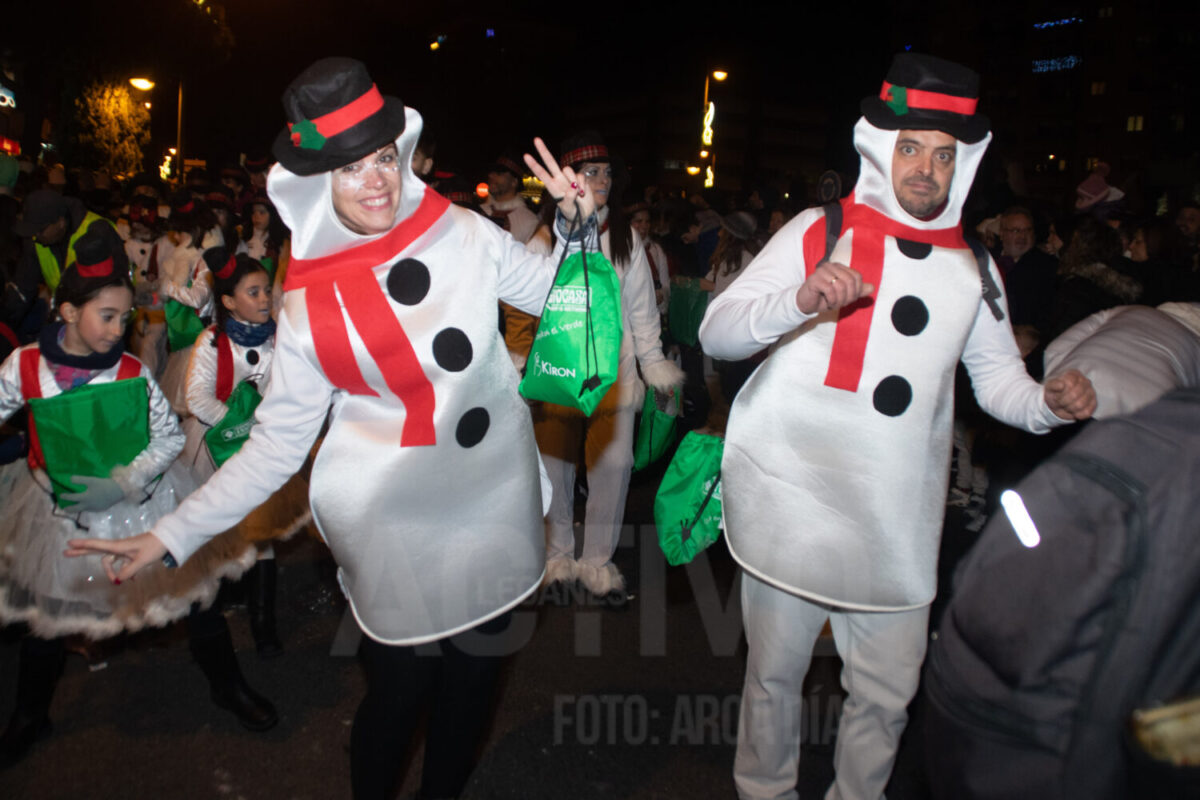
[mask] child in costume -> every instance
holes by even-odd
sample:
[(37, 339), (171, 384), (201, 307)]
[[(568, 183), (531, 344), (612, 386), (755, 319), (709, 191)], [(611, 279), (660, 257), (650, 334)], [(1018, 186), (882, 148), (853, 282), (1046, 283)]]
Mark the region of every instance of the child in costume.
[[(204, 250), (203, 258), (214, 279), (216, 324), (202, 332), (192, 352), (187, 381), (187, 405), (192, 415), (182, 424), (187, 439), (180, 459), (188, 465), (197, 483), (202, 485), (246, 439), (253, 421), (253, 412), (269, 383), (274, 352), (275, 321), (271, 318), (272, 292), (270, 276), (260, 262), (242, 253), (232, 257), (224, 246)], [(308, 522), (307, 483), (298, 475), (291, 478), (273, 497), (240, 522), (237, 529), (250, 541), (259, 541), (257, 562), (246, 578), (251, 627), (260, 656), (271, 657), (282, 653), (275, 626), (276, 561), (269, 539), (289, 536)]]
[(174, 248), (167, 236), (161, 234), (164, 221), (159, 217), (157, 198), (138, 194), (129, 202), (128, 215), (131, 236), (125, 241), (125, 250), (130, 262), (135, 295), (136, 314), (133, 321), (129, 348), (150, 370), (157, 381), (165, 369), (168, 355), (165, 316), (162, 299), (158, 292), (159, 267), (171, 254)]
[[(122, 580), (157, 562), (167, 551), (179, 561), (266, 500), (302, 465), (328, 417), (329, 425), (313, 467), (310, 498), (314, 520), (339, 565), (339, 580), (364, 635), (360, 649), (368, 686), (351, 731), (352, 779), (356, 798), (391, 798), (401, 757), (427, 706), (431, 705), (421, 791), (427, 798), (459, 795), (482, 737), (502, 657), (516, 651), (510, 611), (536, 590), (544, 573), (543, 502), (533, 428), (498, 326), (498, 299), (529, 313), (541, 313), (558, 261), (531, 253), (485, 218), (450, 204), (411, 172), (412, 153), (421, 131), (421, 116), (396, 98), (382, 95), (360, 61), (329, 57), (310, 66), (283, 94), (288, 123), (275, 142), (269, 193), (294, 236), (270, 384), (248, 441), (203, 487), (149, 533), (119, 541), (74, 540), (72, 553), (111, 553), (106, 564)], [(592, 192), (569, 168), (561, 170), (540, 140), (535, 140), (545, 167), (525, 160), (559, 203), (562, 231), (570, 218), (592, 216)], [(585, 223), (585, 235), (595, 235), (594, 221)]]
[(122, 341), (133, 298), (125, 255), (102, 237), (88, 233), (76, 245), (78, 262), (64, 272), (55, 299), (62, 321), (44, 328), (38, 342), (18, 349), (0, 367), (0, 419), (30, 405), (30, 464), (9, 488), (0, 525), (0, 624), (25, 623), (30, 631), (21, 644), (16, 709), (0, 741), (0, 765), (14, 763), (35, 740), (49, 733), (48, 707), (64, 661), (63, 637), (79, 633), (95, 640), (189, 616), (192, 651), (210, 681), (215, 703), (233, 710), (247, 727), (263, 729), (275, 724), (275, 710), (246, 686), (233, 655), (228, 629), (219, 613), (199, 609), (211, 602), (222, 575), (237, 576), (253, 562), (252, 549), (217, 538), (202, 558), (180, 570), (157, 564), (129, 587), (110, 583), (101, 564), (62, 557), (68, 539), (85, 531), (91, 536), (114, 539), (143, 529), (171, 510), (195, 487), (185, 468), (174, 463), (184, 440), (177, 420), (144, 364), (124, 351)]
[(211, 276), (201, 256), (204, 249), (219, 244), (219, 237), (214, 233), (216, 222), (214, 215), (202, 201), (195, 199), (188, 192), (179, 192), (172, 200), (167, 235), (174, 248), (169, 257), (161, 262), (159, 292), (164, 301), (170, 354), (161, 381), (163, 391), (175, 412), (181, 417), (187, 417), (186, 390), (186, 376), (192, 345), (212, 314)]

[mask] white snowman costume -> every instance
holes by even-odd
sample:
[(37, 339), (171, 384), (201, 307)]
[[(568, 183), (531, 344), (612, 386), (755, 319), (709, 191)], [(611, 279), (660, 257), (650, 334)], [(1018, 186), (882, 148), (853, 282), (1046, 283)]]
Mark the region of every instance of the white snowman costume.
[(208, 536), (232, 525), (299, 469), (330, 411), (330, 425), (312, 470), (310, 499), (314, 519), (339, 564), (339, 579), (359, 624), (370, 638), (388, 645), (415, 645), (463, 632), (516, 606), (539, 585), (544, 567), (543, 508), (536, 447), (526, 406), (517, 393), (518, 380), (497, 327), (497, 299), (539, 314), (552, 282), (555, 261), (531, 253), (485, 218), (452, 205), (423, 184), (411, 170), (411, 156), (422, 127), (420, 114), (409, 108), (403, 133), (396, 140), (401, 168), (401, 200), (395, 228), (377, 237), (354, 234), (339, 221), (332, 206), (331, 172), (302, 177), (277, 164), (270, 174), (268, 193), (294, 235), (284, 305), (277, 331), (272, 378), (248, 442), (197, 492), (152, 531), (181, 562)]
[[(936, 590), (936, 564), (946, 492), (952, 427), (954, 370), (960, 357), (968, 367), (980, 405), (1002, 421), (1037, 433), (1067, 422), (1053, 415), (1043, 400), (1043, 389), (1026, 374), (1000, 297), (1004, 318), (998, 321), (982, 296), (978, 263), (961, 236), (961, 210), (991, 135), (974, 144), (957, 143), (956, 168), (944, 209), (933, 220), (918, 220), (899, 207), (892, 185), (892, 158), (898, 131), (879, 129), (863, 118), (856, 124), (854, 142), (861, 156), (861, 173), (852, 196), (843, 202), (843, 226), (830, 260), (856, 269), (875, 287), (874, 302), (811, 315), (797, 310), (796, 291), (825, 255), (825, 221), (821, 209), (809, 209), (783, 227), (729, 288), (711, 302), (699, 335), (707, 354), (736, 361), (770, 345), (774, 350), (739, 392), (730, 413), (722, 471), (725, 526), (729, 548), (746, 573), (742, 592), (749, 650), (735, 777), (742, 798), (794, 798), (798, 759), (801, 688), (816, 637), (828, 616), (845, 665), (842, 680), (850, 693), (839, 729), (835, 766), (838, 778), (827, 797), (879, 797), (888, 778), (924, 654), (928, 611)], [(988, 262), (994, 285), (1001, 285), (993, 264)]]

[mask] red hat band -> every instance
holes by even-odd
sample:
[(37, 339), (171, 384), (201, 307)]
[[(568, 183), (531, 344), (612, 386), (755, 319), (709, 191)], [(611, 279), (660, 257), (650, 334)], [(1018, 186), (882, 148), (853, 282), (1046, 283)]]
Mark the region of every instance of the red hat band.
[(342, 107), (312, 120), (301, 120), (288, 124), (293, 146), (302, 149), (321, 150), (325, 141), (357, 125), (384, 107), (384, 99), (373, 82), (371, 87), (361, 96)]
[(114, 266), (113, 258), (111, 256), (104, 260), (94, 264), (87, 265), (77, 262), (76, 266), (80, 275), (87, 278), (101, 278), (110, 276), (113, 272)]
[(226, 280), (231, 277), (236, 267), (236, 256), (230, 256), (226, 263), (216, 272), (216, 277), (222, 280)]

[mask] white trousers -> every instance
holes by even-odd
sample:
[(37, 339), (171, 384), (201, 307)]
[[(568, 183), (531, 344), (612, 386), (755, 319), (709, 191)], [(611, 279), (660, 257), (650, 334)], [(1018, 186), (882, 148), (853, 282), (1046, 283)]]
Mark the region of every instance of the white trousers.
[[(633, 464), (632, 444), (634, 408), (606, 409), (603, 404), (590, 419), (578, 414), (569, 415), (540, 413), (535, 415), (535, 434), (553, 489), (551, 504), (546, 519), (547, 560), (574, 556), (576, 551), (573, 527), (575, 474), (581, 447), (586, 465), (588, 491), (584, 529), (584, 541), (579, 562), (599, 568), (609, 562), (618, 544)], [(614, 386), (610, 393), (615, 395), (620, 389)]]
[(742, 589), (743, 613), (749, 652), (742, 700), (734, 774), (740, 800), (796, 800), (801, 737), (802, 687), (816, 641), (828, 617), (842, 663), (841, 684), (849, 695), (842, 709), (834, 758), (836, 778), (825, 800), (880, 800), (889, 779), (901, 735), (907, 722), (907, 706), (915, 694), (926, 649), (929, 607), (900, 612), (841, 612), (817, 605), (744, 574)]

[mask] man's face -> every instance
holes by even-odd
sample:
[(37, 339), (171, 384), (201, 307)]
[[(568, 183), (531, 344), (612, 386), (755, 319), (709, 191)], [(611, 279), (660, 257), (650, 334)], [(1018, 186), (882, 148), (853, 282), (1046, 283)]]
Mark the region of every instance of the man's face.
[(900, 206), (909, 214), (918, 218), (928, 217), (942, 205), (948, 195), (955, 169), (957, 140), (946, 132), (927, 130), (900, 130), (894, 150), (892, 176), (894, 193)]
[(1176, 218), (1176, 225), (1183, 235), (1189, 238), (1195, 238), (1200, 230), (1200, 209), (1186, 207), (1180, 210)]
[(45, 246), (52, 246), (57, 244), (65, 238), (67, 231), (67, 221), (65, 217), (61, 217), (57, 220), (47, 225), (34, 236), (36, 242)]
[(499, 198), (506, 198), (517, 191), (517, 179), (509, 172), (505, 170), (503, 171), (496, 171), (488, 173), (488, 191), (490, 197)]
[(1003, 248), (1003, 254), (1018, 260), (1034, 246), (1034, 228), (1032, 219), (1023, 214), (1012, 214), (1004, 216), (1001, 220), (1000, 235)]

